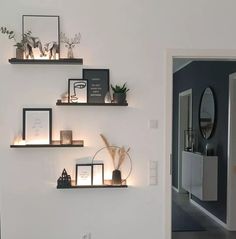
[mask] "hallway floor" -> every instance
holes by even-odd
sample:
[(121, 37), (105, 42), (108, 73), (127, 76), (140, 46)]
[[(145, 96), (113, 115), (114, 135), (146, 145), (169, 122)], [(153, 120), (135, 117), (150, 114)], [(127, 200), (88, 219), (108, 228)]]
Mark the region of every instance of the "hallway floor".
[(182, 209), (188, 212), (192, 216), (194, 220), (198, 221), (206, 230), (207, 231), (193, 232), (173, 232), (172, 235), (172, 239), (236, 239), (236, 232), (230, 232), (226, 230), (210, 218), (189, 202), (188, 194), (180, 194), (173, 190), (172, 191), (173, 195), (172, 197), (174, 202), (178, 204)]

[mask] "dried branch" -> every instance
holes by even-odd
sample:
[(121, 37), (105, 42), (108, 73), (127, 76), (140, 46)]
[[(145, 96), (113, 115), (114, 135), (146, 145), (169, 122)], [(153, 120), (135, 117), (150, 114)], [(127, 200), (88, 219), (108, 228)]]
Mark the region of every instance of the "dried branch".
[(105, 144), (110, 155), (111, 156), (114, 168), (116, 168), (115, 166), (115, 162), (116, 148), (112, 148), (109, 143), (108, 141), (103, 134), (100, 134), (101, 137)]
[(61, 32), (60, 36), (60, 40), (61, 42), (66, 44), (70, 44), (70, 42), (69, 38), (66, 37), (65, 33), (63, 33)]
[(70, 46), (75, 45), (80, 43), (81, 37), (81, 33), (75, 34), (74, 38), (68, 39), (70, 38), (66, 37), (65, 33), (62, 33), (61, 31), (60, 36), (60, 40), (61, 42), (69, 45)]
[(71, 39), (71, 44), (79, 44), (81, 39), (81, 34), (79, 33), (80, 34), (75, 34), (75, 35), (74, 39)]
[(124, 162), (126, 154), (125, 148), (123, 147), (119, 149), (118, 154), (119, 157), (117, 169), (119, 169), (123, 162)]
[[(130, 150), (130, 148), (129, 147), (126, 151), (125, 148), (124, 146), (123, 146), (117, 150), (117, 148), (116, 147), (112, 147), (109, 143), (105, 136), (102, 134), (100, 134), (101, 137), (105, 144), (110, 155), (111, 156), (114, 168), (115, 169), (119, 170), (124, 161), (126, 157), (126, 155)], [(116, 154), (118, 154), (118, 161), (117, 166), (116, 168), (115, 162)]]

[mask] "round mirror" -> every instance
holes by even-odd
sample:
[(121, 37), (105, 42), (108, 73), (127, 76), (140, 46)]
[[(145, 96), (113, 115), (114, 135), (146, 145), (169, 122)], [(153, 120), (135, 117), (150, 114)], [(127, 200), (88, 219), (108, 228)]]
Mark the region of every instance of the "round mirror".
[(209, 139), (211, 136), (213, 132), (215, 121), (215, 102), (213, 93), (211, 89), (212, 88), (207, 87), (203, 93), (201, 100), (200, 106), (199, 119), (200, 130), (202, 134), (202, 135), (205, 139)]

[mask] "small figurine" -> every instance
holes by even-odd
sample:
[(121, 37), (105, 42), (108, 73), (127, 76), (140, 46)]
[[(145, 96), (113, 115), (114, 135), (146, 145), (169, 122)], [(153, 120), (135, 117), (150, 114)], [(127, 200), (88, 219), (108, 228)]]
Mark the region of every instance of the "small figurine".
[(55, 42), (48, 42), (50, 43), (46, 43), (44, 46), (45, 53), (46, 52), (50, 53), (49, 54), (48, 56), (51, 61), (52, 57), (54, 59), (58, 58), (57, 57), (58, 52), (59, 54), (59, 47), (57, 43)]
[(57, 181), (57, 188), (70, 188), (71, 186), (71, 176), (66, 173), (68, 172), (64, 169), (62, 173), (62, 174)]

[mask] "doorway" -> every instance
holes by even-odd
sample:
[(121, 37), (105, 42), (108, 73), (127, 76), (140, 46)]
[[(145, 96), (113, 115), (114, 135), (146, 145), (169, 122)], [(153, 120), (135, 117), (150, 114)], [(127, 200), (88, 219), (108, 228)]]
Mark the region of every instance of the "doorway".
[[(207, 60), (226, 60), (224, 59), (231, 60), (236, 59), (236, 51), (191, 51), (173, 50), (168, 52), (167, 57), (167, 81), (166, 86), (167, 92), (166, 97), (166, 158), (169, 158), (172, 152), (172, 146), (170, 142), (172, 142), (172, 103), (173, 97), (172, 99), (173, 85), (173, 69), (172, 71), (173, 63), (173, 59), (178, 58), (189, 58), (193, 60), (200, 60), (198, 59)], [(165, 229), (166, 234), (165, 238), (171, 239), (171, 196), (172, 194), (171, 189), (171, 185), (172, 178), (171, 173), (172, 169), (171, 162), (171, 157), (170, 160), (166, 160), (166, 181), (165, 179), (166, 185), (166, 197), (167, 201), (165, 209), (166, 221), (166, 231)]]
[(182, 186), (182, 152), (185, 148), (184, 143), (184, 139), (185, 139), (184, 135), (185, 131), (192, 128), (192, 89), (189, 89), (179, 93), (179, 97), (178, 118), (178, 187), (177, 189), (178, 193), (186, 193)]

